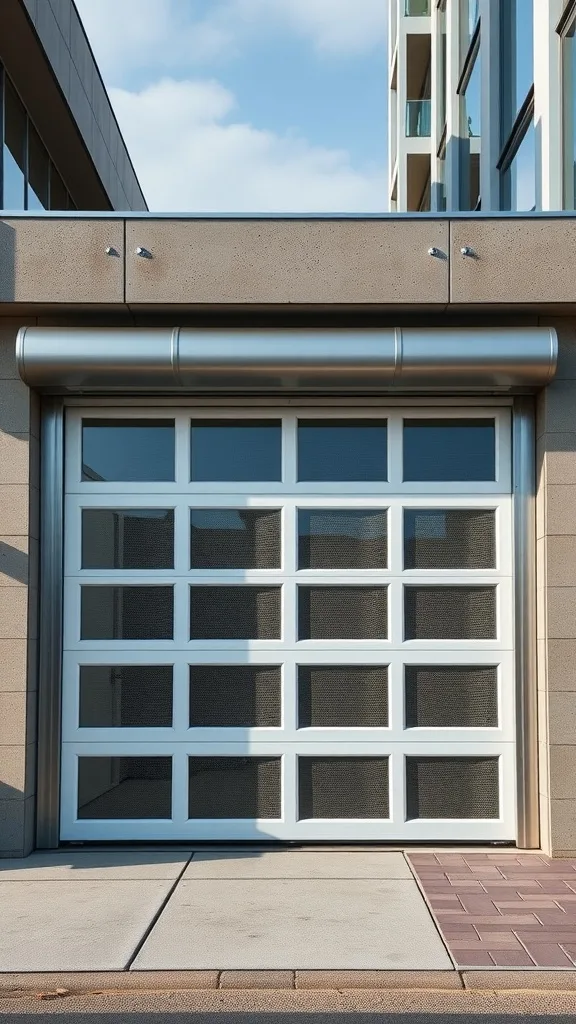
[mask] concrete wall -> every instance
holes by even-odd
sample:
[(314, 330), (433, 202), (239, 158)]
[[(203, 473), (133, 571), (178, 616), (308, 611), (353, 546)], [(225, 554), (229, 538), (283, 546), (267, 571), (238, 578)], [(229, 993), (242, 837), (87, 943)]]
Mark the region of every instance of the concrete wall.
[(20, 381), (15, 364), (14, 351), (16, 331), (23, 322), (21, 318), (17, 320), (0, 319), (0, 856), (23, 856), (34, 847), (34, 833), (36, 756), (37, 638), (39, 511), (39, 415), (38, 400)]
[(538, 651), (538, 684), (540, 789), (542, 842), (545, 849), (556, 856), (576, 856), (576, 321), (553, 321), (560, 336), (560, 356), (557, 378), (538, 398), (537, 431), (537, 467), (538, 471), (537, 520)]

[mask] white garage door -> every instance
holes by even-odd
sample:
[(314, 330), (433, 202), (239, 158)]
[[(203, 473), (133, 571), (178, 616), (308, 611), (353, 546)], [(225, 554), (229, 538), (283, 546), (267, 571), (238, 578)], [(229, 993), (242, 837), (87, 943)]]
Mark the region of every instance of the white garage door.
[(190, 407), (68, 409), (66, 453), (65, 586), (61, 831), (62, 839), (511, 840), (515, 837), (514, 692), (510, 409), (444, 405), (379, 408), (201, 408)]

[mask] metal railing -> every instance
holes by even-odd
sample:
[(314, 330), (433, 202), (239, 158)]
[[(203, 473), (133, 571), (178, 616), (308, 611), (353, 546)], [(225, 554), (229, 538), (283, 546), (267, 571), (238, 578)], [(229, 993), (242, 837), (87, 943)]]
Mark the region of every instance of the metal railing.
[(406, 114), (405, 131), (406, 137), (420, 137), (422, 138), (431, 136), (431, 99), (421, 99), (419, 100), (408, 100), (406, 104)]

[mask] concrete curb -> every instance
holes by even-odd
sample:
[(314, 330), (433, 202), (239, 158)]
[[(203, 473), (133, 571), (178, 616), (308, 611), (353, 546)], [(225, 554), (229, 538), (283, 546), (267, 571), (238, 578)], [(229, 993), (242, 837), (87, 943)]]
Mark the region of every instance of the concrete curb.
[(276, 991), (285, 990), (318, 991), (366, 990), (425, 991), (431, 992), (452, 991), (541, 991), (576, 992), (576, 971), (497, 971), (398, 971), (216, 970), (184, 971), (131, 971), (39, 973), (0, 973), (0, 1000), (33, 995), (41, 999), (61, 999), (74, 995), (99, 994), (119, 992), (147, 992), (229, 990)]

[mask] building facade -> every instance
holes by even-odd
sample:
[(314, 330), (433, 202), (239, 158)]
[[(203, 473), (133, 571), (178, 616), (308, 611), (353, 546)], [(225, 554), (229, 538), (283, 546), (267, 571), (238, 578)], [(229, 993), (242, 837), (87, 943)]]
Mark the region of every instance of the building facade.
[[(3, 101), (4, 127), (3, 196), (18, 194), (20, 207), (0, 215), (0, 856), (14, 856), (67, 843), (159, 841), (502, 843), (576, 855), (576, 517), (576, 434), (573, 417), (576, 377), (575, 221), (569, 214), (334, 217), (175, 217), (149, 214), (119, 143), (93, 144), (104, 106), (76, 117), (51, 61), (33, 16), (46, 6), (11, 2), (8, 28), (27, 44), (56, 106), (47, 119), (4, 49)], [(58, 3), (59, 60), (76, 64), (72, 4)], [(133, 211), (118, 209), (131, 193)]]
[(576, 8), (572, 0), (390, 0), (389, 69), (389, 209), (399, 211), (482, 210), (486, 211), (575, 210), (576, 122)]

